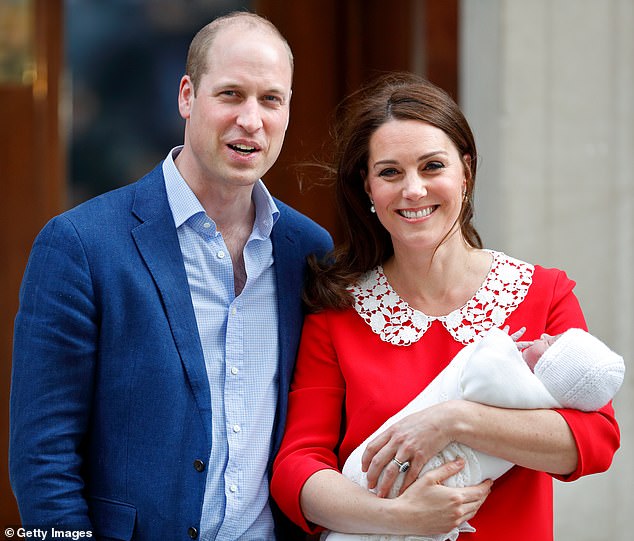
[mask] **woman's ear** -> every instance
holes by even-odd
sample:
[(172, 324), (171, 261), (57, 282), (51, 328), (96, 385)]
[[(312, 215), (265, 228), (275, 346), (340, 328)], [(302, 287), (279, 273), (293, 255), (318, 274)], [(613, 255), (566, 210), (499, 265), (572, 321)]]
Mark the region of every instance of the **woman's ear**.
[(471, 156), (468, 154), (464, 154), (462, 157), (463, 166), (465, 175), (465, 179), (468, 181), (471, 180), (472, 176), (472, 169), (471, 171), (472, 163)]
[(462, 157), (463, 168), (464, 170), (463, 193), (463, 200), (466, 201), (468, 200), (470, 196), (469, 191), (470, 182), (472, 179), (472, 168), (471, 170), (472, 163), (471, 156), (465, 153)]
[(367, 171), (363, 169), (362, 168), (359, 172), (360, 176), (363, 181), (364, 185), (364, 190), (366, 193), (370, 198), (371, 200), (371, 194), (369, 188), (369, 184), (367, 178)]

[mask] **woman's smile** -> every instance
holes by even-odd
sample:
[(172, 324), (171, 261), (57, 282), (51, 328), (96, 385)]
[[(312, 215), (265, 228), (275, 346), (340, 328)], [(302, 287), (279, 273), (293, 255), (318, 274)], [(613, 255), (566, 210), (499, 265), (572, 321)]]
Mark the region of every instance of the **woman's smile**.
[(419, 209), (401, 209), (396, 211), (403, 217), (411, 220), (424, 218), (432, 214), (439, 206), (435, 205)]

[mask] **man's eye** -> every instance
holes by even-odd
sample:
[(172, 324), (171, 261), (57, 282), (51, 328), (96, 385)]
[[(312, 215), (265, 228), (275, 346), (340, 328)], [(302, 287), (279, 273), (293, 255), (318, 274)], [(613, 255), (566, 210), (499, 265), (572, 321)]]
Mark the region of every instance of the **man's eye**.
[(278, 96), (272, 95), (268, 95), (263, 97), (263, 101), (273, 103), (271, 104), (281, 105), (283, 102), (282, 98)]

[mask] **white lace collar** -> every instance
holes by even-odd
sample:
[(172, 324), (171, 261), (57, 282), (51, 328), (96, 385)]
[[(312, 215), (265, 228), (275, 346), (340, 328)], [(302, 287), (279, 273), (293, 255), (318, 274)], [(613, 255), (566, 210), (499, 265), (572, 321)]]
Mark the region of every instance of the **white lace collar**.
[(372, 329), (383, 341), (398, 345), (406, 346), (418, 341), (425, 333), (434, 320), (439, 320), (456, 341), (466, 344), (473, 342), (478, 336), (494, 327), (500, 327), (506, 319), (524, 299), (532, 282), (534, 266), (512, 258), (500, 252), (490, 251), (493, 257), (492, 266), (483, 283), (470, 300), (460, 308), (444, 316), (429, 316), (409, 306), (390, 286), (381, 266), (365, 273), (357, 283), (350, 288), (355, 300), (355, 309)]

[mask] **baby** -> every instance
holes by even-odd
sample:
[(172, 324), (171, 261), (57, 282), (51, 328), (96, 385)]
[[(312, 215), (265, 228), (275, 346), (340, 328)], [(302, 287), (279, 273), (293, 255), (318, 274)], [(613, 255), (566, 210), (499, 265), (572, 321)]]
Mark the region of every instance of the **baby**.
[[(589, 411), (600, 409), (614, 397), (623, 382), (625, 368), (623, 359), (599, 340), (581, 329), (571, 329), (558, 336), (543, 335), (540, 339), (530, 342), (516, 342), (501, 329), (492, 329), (479, 341), (463, 348), (440, 374), (411, 402), (387, 421), (350, 454), (344, 465), (342, 474), (367, 489), (367, 475), (361, 471), (361, 458), (368, 443), (394, 423), (411, 414), (446, 400), (463, 399), (503, 408), (534, 409), (563, 407)], [(460, 487), (476, 485), (486, 479), (497, 479), (514, 465), (505, 460), (482, 453), (455, 441), (426, 463), (420, 475), (458, 457), (464, 460), (465, 466), (460, 472), (444, 482), (445, 486)], [(455, 541), (460, 533), (476, 531), (465, 521), (460, 526), (445, 534), (430, 537), (363, 534), (346, 534), (329, 531), (322, 533), (321, 541)], [(389, 494), (390, 498), (397, 497), (405, 476), (404, 470), (396, 480)]]

